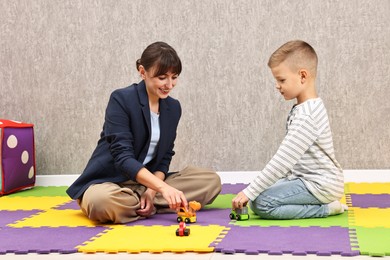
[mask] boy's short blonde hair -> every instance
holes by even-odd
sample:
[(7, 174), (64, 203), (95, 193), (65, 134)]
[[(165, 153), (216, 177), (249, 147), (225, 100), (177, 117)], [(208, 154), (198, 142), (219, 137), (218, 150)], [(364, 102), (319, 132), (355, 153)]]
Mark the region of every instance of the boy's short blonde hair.
[(286, 61), (291, 70), (295, 70), (306, 69), (315, 77), (317, 72), (317, 66), (318, 60), (317, 55), (313, 47), (306, 42), (299, 40), (293, 40), (295, 41), (290, 41), (284, 44), (275, 51), (270, 57), (268, 63), (269, 68), (273, 68), (279, 65), (283, 62)]

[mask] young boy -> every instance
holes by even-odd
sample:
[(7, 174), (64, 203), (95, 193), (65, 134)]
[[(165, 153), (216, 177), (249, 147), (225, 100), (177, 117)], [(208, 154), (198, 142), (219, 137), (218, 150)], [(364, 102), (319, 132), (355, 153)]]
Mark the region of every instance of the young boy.
[(296, 99), (296, 103), (293, 107), (288, 116), (286, 128), (287, 132), (277, 152), (256, 178), (232, 200), (232, 209), (244, 207), (250, 200), (249, 206), (256, 214), (265, 219), (292, 219), (325, 217), (342, 213), (347, 210), (347, 206), (340, 203), (339, 199), (343, 196), (344, 188), (343, 172), (335, 157), (332, 136), (326, 110), (322, 100), (317, 95), (315, 85), (317, 69), (317, 56), (314, 49), (306, 42), (297, 40), (285, 43), (271, 55), (268, 64), (276, 81), (276, 87), (286, 100)]

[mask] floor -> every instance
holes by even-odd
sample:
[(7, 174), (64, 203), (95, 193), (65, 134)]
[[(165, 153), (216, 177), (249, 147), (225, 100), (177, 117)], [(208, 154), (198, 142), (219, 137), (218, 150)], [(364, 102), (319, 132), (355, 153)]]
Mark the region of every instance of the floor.
[[(27, 259), (32, 260), (36, 259), (40, 260), (51, 259), (58, 259), (87, 260), (94, 259), (92, 260), (108, 259), (112, 260), (137, 259), (147, 260), (162, 259), (177, 259), (186, 260), (191, 259), (204, 260), (208, 259), (212, 260), (227, 259), (257, 259), (272, 260), (281, 259), (285, 260), (294, 259), (316, 260), (321, 259), (331, 260), (346, 259), (346, 257), (338, 256), (334, 255), (329, 257), (323, 256), (309, 255), (302, 257), (290, 255), (287, 254), (282, 256), (272, 256), (265, 254), (256, 255), (234, 254), (210, 253), (185, 253), (181, 254), (175, 253), (170, 253), (152, 254), (148, 253), (134, 254), (121, 253), (117, 254), (107, 254), (103, 253), (91, 254), (78, 253), (72, 254), (60, 254), (55, 253), (51, 254), (31, 254), (23, 255), (11, 254), (1, 255), (1, 259), (15, 260), (20, 259)], [(370, 170), (370, 176), (365, 175), (366, 171), (346, 171), (346, 181), (367, 182), (374, 182), (379, 181), (386, 182), (390, 182), (390, 170), (378, 170), (374, 176)], [(55, 180), (57, 186), (58, 184), (58, 179), (54, 180), (53, 175), (48, 178), (41, 178), (36, 181), (43, 186), (52, 185)], [(225, 173), (221, 178), (223, 183), (235, 183), (234, 180), (237, 174)], [(373, 259), (369, 256), (355, 256), (351, 258), (358, 260), (364, 259)], [(67, 178), (61, 178), (69, 181), (70, 183), (75, 178), (75, 175)], [(250, 180), (253, 176), (253, 173), (247, 175), (246, 181)], [(60, 184), (68, 185), (69, 183), (62, 183)], [(240, 181), (244, 182), (241, 177)]]
[(309, 260), (335, 260), (344, 259), (342, 260), (350, 259), (357, 260), (370, 259), (374, 259), (369, 256), (355, 256), (351, 258), (339, 256), (329, 256), (331, 257), (313, 255), (301, 256), (284, 255), (282, 256), (272, 256), (264, 254), (258, 255), (252, 255), (238, 254), (230, 255), (218, 253), (207, 253), (203, 254), (193, 253), (175, 254), (171, 253), (153, 254), (146, 253), (136, 254), (132, 254), (130, 255), (126, 253), (114, 254), (89, 254), (77, 253), (75, 254), (58, 254), (40, 255), (36, 254), (20, 255), (10, 254), (2, 255), (0, 259), (15, 260), (21, 259), (38, 260), (54, 259), (63, 260), (101, 260), (105, 259), (116, 260), (126, 260), (130, 259), (135, 260), (148, 260), (163, 259), (176, 260), (174, 259), (187, 260), (193, 259), (200, 260), (224, 260), (251, 259), (274, 260), (280, 259), (285, 260), (296, 260), (300, 259)]

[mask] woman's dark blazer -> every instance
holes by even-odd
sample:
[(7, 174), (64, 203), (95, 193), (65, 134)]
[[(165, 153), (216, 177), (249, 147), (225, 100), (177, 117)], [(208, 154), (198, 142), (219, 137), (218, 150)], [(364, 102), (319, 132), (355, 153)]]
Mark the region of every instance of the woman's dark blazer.
[(84, 171), (76, 181), (68, 188), (67, 192), (70, 197), (74, 199), (80, 198), (88, 187), (92, 184), (107, 182), (120, 183), (129, 180), (135, 180), (137, 174), (141, 168), (145, 167), (151, 172), (159, 171), (164, 172), (167, 178), (170, 163), (174, 153), (173, 149), (176, 136), (177, 127), (181, 116), (181, 107), (179, 101), (169, 97), (165, 99), (160, 99), (159, 108), (160, 138), (154, 159), (144, 166), (143, 162), (147, 154), (151, 137), (150, 111), (148, 98), (144, 81), (142, 81), (138, 84), (134, 84), (128, 87), (116, 90), (111, 95), (106, 111), (105, 120), (98, 144), (91, 157)]

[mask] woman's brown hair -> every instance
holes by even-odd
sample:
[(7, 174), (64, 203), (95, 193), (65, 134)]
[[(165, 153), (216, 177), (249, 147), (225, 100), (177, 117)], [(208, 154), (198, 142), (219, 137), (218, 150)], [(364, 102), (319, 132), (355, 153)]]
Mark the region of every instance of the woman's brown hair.
[(136, 65), (138, 71), (141, 64), (147, 72), (154, 67), (156, 68), (154, 72), (154, 77), (165, 74), (169, 72), (179, 75), (181, 73), (182, 67), (181, 60), (176, 52), (171, 46), (164, 42), (156, 42), (151, 44), (146, 48), (142, 54), (140, 59), (137, 60)]

